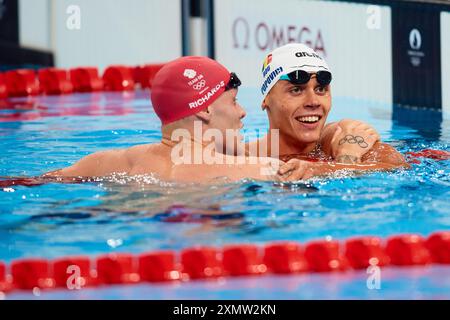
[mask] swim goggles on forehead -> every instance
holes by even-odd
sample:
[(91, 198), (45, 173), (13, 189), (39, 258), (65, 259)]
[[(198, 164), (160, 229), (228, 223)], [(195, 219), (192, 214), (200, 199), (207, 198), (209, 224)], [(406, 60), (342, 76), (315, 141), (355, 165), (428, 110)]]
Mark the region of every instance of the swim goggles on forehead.
[(294, 84), (297, 84), (302, 85), (308, 83), (311, 78), (311, 76), (315, 74), (318, 83), (323, 86), (326, 86), (330, 84), (332, 79), (332, 74), (328, 71), (319, 71), (315, 73), (309, 73), (303, 70), (297, 70), (280, 77), (280, 80), (285, 80), (289, 81)]
[(228, 83), (225, 88), (225, 91), (238, 88), (241, 84), (241, 82), (240, 80), (234, 72), (231, 72), (230, 75), (230, 79)]

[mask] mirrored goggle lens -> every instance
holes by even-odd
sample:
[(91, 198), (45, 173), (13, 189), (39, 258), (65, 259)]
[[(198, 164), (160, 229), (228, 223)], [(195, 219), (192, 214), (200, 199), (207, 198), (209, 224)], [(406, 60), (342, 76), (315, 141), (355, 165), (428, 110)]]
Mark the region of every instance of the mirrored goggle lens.
[(330, 72), (326, 71), (319, 71), (316, 73), (316, 77), (319, 84), (324, 85), (328, 85), (330, 84), (332, 79), (332, 75)]
[(301, 70), (297, 70), (288, 74), (288, 77), (292, 83), (299, 84), (305, 84), (309, 81), (311, 76), (308, 72)]
[(227, 90), (235, 89), (239, 87), (241, 84), (241, 82), (237, 75), (233, 72), (230, 75), (230, 79), (228, 83), (225, 88)]
[[(283, 76), (279, 79), (283, 80), (287, 80), (295, 84), (306, 84), (311, 78), (311, 74), (305, 71), (301, 70), (297, 70), (295, 71), (290, 73), (285, 76)], [(315, 73), (316, 77), (318, 83), (325, 86), (330, 84), (332, 79), (332, 76), (330, 72), (326, 71), (317, 71), (319, 72)]]

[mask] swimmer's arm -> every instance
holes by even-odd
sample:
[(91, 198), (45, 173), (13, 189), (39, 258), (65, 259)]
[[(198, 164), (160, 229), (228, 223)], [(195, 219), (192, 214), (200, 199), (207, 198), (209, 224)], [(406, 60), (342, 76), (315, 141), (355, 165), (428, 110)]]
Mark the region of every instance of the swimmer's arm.
[(332, 156), (331, 142), (332, 140), (338, 124), (338, 122), (333, 122), (325, 125), (320, 138), (319, 141), (320, 145), (322, 146), (322, 150), (326, 155), (331, 156)]
[(370, 162), (355, 164), (350, 164), (334, 162), (316, 162), (313, 167), (311, 176), (317, 176), (328, 175), (338, 171), (346, 170), (349, 171), (361, 172), (380, 171), (387, 171), (394, 170), (400, 168), (409, 168), (409, 165), (403, 166), (392, 164), (380, 162)]
[(237, 166), (233, 170), (236, 177), (240, 177), (237, 180), (248, 178), (256, 180), (267, 181), (283, 181), (288, 180), (288, 175), (284, 176), (279, 175), (278, 172), (280, 168), (285, 162), (275, 158), (261, 157), (254, 157), (250, 156), (246, 158), (247, 163), (241, 166)]
[(105, 176), (117, 172), (128, 172), (130, 169), (128, 161), (124, 156), (124, 150), (111, 150), (109, 151), (102, 151), (91, 154), (83, 158), (71, 166), (61, 169), (49, 172), (43, 175), (43, 177), (94, 177)]
[(344, 119), (337, 122), (332, 122), (325, 125), (322, 131), (321, 137), (319, 138), (319, 142), (322, 148), (322, 151), (327, 155), (331, 157), (333, 157), (332, 146), (332, 142), (335, 134), (338, 127), (339, 126), (343, 129), (350, 128), (350, 126), (354, 125), (355, 122), (361, 123), (360, 121), (349, 119)]
[(397, 168), (397, 166), (389, 164), (381, 163), (359, 164), (347, 164), (332, 162), (313, 162), (296, 159), (290, 159), (285, 165), (281, 166), (279, 173), (283, 174), (287, 171), (291, 170), (290, 174), (280, 181), (295, 181), (307, 179), (314, 177), (329, 175), (339, 171), (350, 171), (356, 173), (361, 173), (369, 171), (389, 171)]
[[(172, 167), (170, 179), (175, 181), (198, 182), (209, 182), (218, 179), (223, 178), (229, 181), (238, 181), (244, 179), (250, 179), (268, 181), (277, 181), (281, 180), (281, 177), (277, 175), (278, 166), (284, 163), (283, 162), (273, 158), (264, 158), (246, 157), (246, 159), (242, 157), (231, 157), (230, 162), (227, 163), (225, 160), (223, 164), (185, 164), (175, 165)], [(231, 156), (224, 156), (229, 158)]]
[(402, 154), (398, 152), (395, 148), (388, 144), (380, 142), (376, 142), (372, 148), (361, 158), (361, 163), (379, 163), (391, 165), (397, 168), (410, 168), (410, 165), (406, 161)]
[(341, 156), (342, 161), (324, 162), (317, 162), (317, 174), (327, 174), (344, 169), (356, 171), (371, 171), (380, 170), (385, 171), (403, 168), (409, 170), (410, 166), (403, 157), (396, 149), (389, 145), (381, 142), (376, 142), (370, 151), (364, 155), (359, 163), (357, 163), (357, 159), (349, 155), (347, 161), (345, 159), (345, 155)]
[(243, 165), (235, 165), (226, 169), (227, 175), (230, 179), (235, 181), (249, 178), (254, 180), (286, 182), (287, 181), (296, 181), (308, 178), (308, 176), (313, 170), (313, 162), (298, 160), (294, 163), (290, 162), (286, 163), (276, 158), (262, 157), (246, 157), (247, 163)]
[[(388, 144), (377, 141), (368, 152), (363, 155), (360, 160), (351, 155), (346, 156), (345, 154), (340, 156), (340, 162), (347, 164), (352, 164), (358, 162), (361, 164), (366, 164), (371, 166), (367, 168), (377, 167), (377, 169), (386, 169), (390, 167), (395, 168), (408, 168), (410, 167), (403, 156), (393, 147)], [(349, 125), (352, 120), (345, 119), (338, 122), (330, 123), (325, 126), (320, 141), (323, 151), (328, 155), (332, 156), (331, 146), (331, 142), (335, 133), (337, 126), (341, 126)]]
[[(343, 147), (337, 147), (335, 139), (339, 136), (343, 137), (346, 134), (353, 134), (360, 135), (369, 140), (365, 141), (371, 146), (380, 139), (378, 132), (371, 126), (367, 123), (358, 120), (348, 119), (343, 119), (339, 121), (327, 124), (322, 131), (321, 137), (319, 138), (319, 142), (322, 148), (322, 150), (325, 154), (334, 158), (336, 152), (339, 151), (341, 153)], [(357, 156), (360, 162), (362, 155), (364, 155), (367, 151), (351, 148), (352, 151), (352, 155)], [(333, 147), (339, 149), (333, 151)]]

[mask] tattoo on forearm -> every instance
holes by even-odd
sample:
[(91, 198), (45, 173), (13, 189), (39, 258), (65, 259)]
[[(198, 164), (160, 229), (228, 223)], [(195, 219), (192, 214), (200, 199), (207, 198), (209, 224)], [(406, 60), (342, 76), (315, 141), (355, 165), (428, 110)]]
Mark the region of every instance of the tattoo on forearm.
[(336, 157), (335, 161), (339, 163), (349, 164), (353, 164), (358, 163), (358, 157), (350, 155), (341, 155)]
[(360, 136), (347, 135), (339, 141), (339, 145), (341, 145), (345, 143), (353, 144), (357, 144), (356, 143), (362, 148), (367, 148), (368, 146), (367, 142), (365, 142), (364, 138)]

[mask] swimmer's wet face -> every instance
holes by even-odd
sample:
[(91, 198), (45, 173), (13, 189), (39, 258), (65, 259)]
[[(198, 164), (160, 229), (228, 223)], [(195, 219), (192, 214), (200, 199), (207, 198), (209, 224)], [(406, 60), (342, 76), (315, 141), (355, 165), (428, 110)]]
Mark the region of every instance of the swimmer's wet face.
[(238, 131), (243, 128), (243, 124), (241, 120), (246, 116), (246, 113), (242, 106), (238, 103), (237, 98), (238, 89), (232, 89), (226, 91), (213, 103), (208, 107), (207, 112), (209, 112), (209, 119), (206, 125), (210, 128), (213, 128), (219, 130), (224, 138), (222, 141), (216, 141), (216, 145), (217, 151), (227, 154), (234, 155), (240, 154), (244, 151), (238, 148), (238, 141), (242, 141), (242, 137)]
[(271, 128), (278, 128), (282, 138), (293, 143), (311, 144), (315, 143), (319, 140), (329, 112), (331, 108), (331, 86), (318, 83), (316, 74), (311, 74), (311, 79), (305, 84), (298, 84), (285, 80), (279, 80), (272, 88), (266, 97), (263, 102), (263, 106), (267, 111)]
[(331, 107), (331, 92), (330, 85), (332, 77), (330, 69), (323, 58), (306, 45), (298, 43), (291, 43), (273, 50), (264, 60), (262, 69), (261, 92), (263, 96), (262, 108), (267, 111), (271, 129), (279, 130), (280, 150), (285, 146), (290, 146), (290, 152), (307, 152), (312, 151), (319, 140), (328, 114)]
[(220, 139), (214, 139), (216, 150), (223, 154), (234, 155), (240, 155), (244, 153), (244, 145), (239, 143), (243, 138), (239, 131), (244, 127), (241, 121), (245, 116), (246, 114), (242, 107), (237, 101), (238, 88), (241, 84), (241, 82), (237, 75), (231, 71), (229, 80), (225, 87), (225, 92), (220, 95), (207, 109), (199, 112), (198, 116), (203, 122), (203, 126), (204, 130), (211, 130), (220, 131), (220, 135), (224, 138)]

